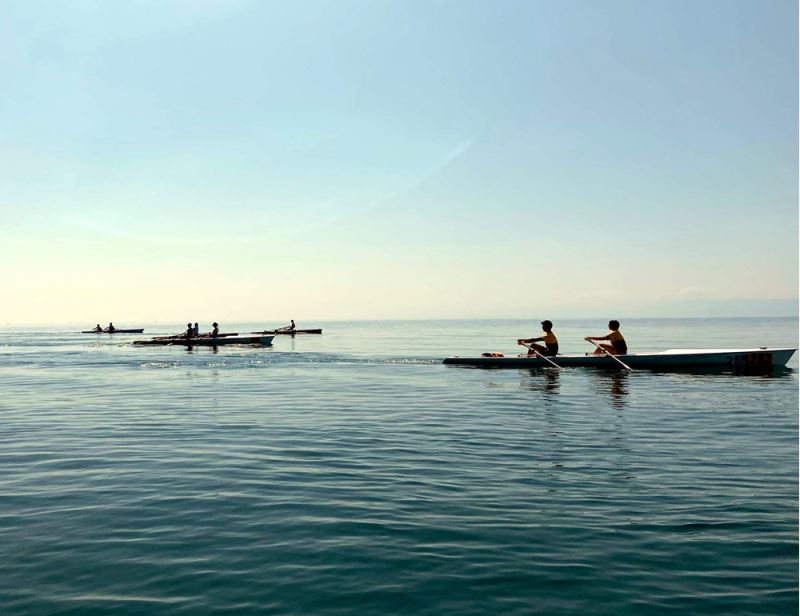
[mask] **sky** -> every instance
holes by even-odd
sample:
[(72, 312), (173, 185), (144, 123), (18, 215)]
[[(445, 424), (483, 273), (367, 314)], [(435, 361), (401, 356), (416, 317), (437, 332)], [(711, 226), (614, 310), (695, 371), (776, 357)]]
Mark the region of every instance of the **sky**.
[(283, 2), (260, 0), (5, 0), (0, 7), (0, 324), (219, 321), (452, 318), (530, 318), (796, 315), (798, 303), (798, 5), (791, 0), (629, 0), (506, 1), (354, 0)]

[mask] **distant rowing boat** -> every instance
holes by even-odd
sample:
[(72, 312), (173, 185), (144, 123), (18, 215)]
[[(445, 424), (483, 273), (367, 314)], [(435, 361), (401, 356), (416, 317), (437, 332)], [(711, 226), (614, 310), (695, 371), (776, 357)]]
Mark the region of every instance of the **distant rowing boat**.
[(86, 334), (117, 334), (124, 333), (126, 334), (143, 333), (145, 329), (141, 328), (139, 329), (115, 329), (114, 331), (110, 331), (102, 330), (104, 331), (90, 330), (82, 331), (79, 333)]
[[(632, 368), (667, 371), (689, 370), (694, 369), (748, 371), (764, 371), (785, 366), (797, 349), (789, 348), (770, 348), (762, 347), (754, 349), (676, 349), (655, 353), (637, 353), (617, 356)], [(444, 364), (491, 368), (543, 368), (552, 366), (542, 358), (534, 356), (479, 357), (449, 357), (443, 360)], [(549, 358), (560, 367), (579, 367), (609, 369), (620, 369), (621, 365), (608, 355), (558, 355)]]
[(157, 345), (166, 346), (170, 345), (195, 346), (248, 345), (271, 346), (274, 336), (229, 336), (227, 337), (217, 337), (213, 338), (207, 337), (181, 338), (156, 338), (149, 340), (140, 340), (134, 341), (133, 345)]
[[(153, 340), (167, 340), (186, 339), (182, 333), (174, 335), (154, 337)], [(221, 333), (217, 334), (216, 338), (221, 338), (228, 337), (237, 336), (240, 334), (237, 332), (235, 333)], [(197, 336), (200, 337), (209, 337), (207, 336)]]
[(296, 329), (292, 330), (288, 329), (278, 329), (276, 330), (268, 330), (256, 332), (250, 332), (253, 334), (278, 335), (285, 335), (308, 334), (321, 334), (323, 329)]

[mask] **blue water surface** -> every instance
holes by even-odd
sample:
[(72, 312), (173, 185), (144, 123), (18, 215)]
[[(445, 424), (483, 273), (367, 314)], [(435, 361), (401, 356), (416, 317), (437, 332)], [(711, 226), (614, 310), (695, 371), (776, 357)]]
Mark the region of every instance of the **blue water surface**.
[[(587, 370), (487, 370), (441, 365), (442, 357), (493, 351), (516, 353), (515, 338), (538, 334), (535, 323), (518, 321), (298, 322), (325, 330), (321, 336), (280, 337), (271, 348), (133, 347), (130, 341), (148, 336), (77, 335), (90, 324), (61, 328), (0, 331), (0, 614), (578, 614), (793, 614), (798, 612), (798, 357), (784, 370), (761, 376)], [(797, 319), (631, 320), (622, 324), (632, 352), (673, 348), (737, 348), (798, 345)], [(583, 336), (605, 334), (604, 320), (556, 322), (563, 352), (587, 352)], [(155, 334), (180, 331), (180, 325), (119, 324)], [(249, 332), (275, 323), (223, 324), (223, 331)]]

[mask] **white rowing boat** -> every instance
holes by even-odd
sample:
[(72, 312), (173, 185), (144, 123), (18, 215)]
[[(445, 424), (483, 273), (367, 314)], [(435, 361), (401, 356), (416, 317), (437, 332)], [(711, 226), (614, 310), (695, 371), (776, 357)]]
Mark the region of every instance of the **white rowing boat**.
[[(761, 347), (752, 349), (675, 349), (652, 353), (635, 353), (616, 356), (633, 369), (643, 369), (667, 371), (691, 370), (695, 369), (706, 370), (765, 371), (785, 366), (797, 349), (791, 348), (774, 348)], [(551, 366), (548, 362), (538, 356), (480, 356), (478, 357), (448, 357), (442, 362), (446, 364), (492, 368), (541, 368)], [(548, 358), (560, 367), (581, 367), (607, 369), (620, 369), (621, 365), (613, 358), (607, 355), (559, 355)]]

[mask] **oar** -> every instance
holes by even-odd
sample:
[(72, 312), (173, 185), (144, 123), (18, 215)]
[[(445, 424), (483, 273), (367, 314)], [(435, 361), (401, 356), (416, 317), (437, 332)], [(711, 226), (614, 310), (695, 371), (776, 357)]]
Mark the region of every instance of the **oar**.
[(547, 362), (556, 368), (561, 369), (561, 367), (539, 352), (535, 348), (531, 346), (526, 343), (522, 342), (521, 344), (531, 350), (534, 354)]
[(632, 372), (634, 370), (626, 364), (615, 355), (610, 353), (605, 349), (598, 344), (593, 340), (587, 340), (599, 349), (605, 354), (610, 357), (623, 366), (623, 367)]

